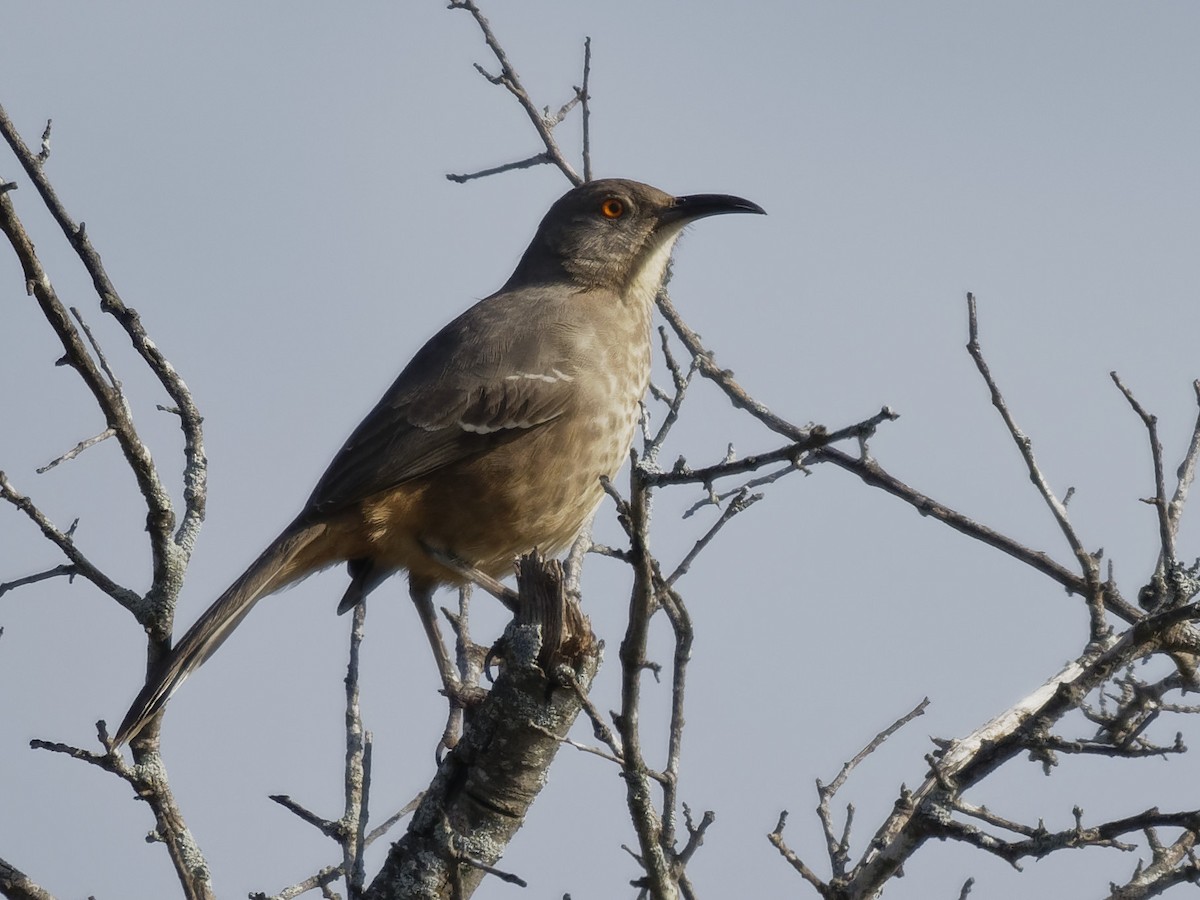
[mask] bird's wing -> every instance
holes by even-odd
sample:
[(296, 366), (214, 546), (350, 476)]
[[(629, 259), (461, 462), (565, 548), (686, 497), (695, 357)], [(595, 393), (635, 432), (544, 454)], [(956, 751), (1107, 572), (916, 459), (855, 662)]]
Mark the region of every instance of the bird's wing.
[(498, 319), (504, 319), (506, 305), (493, 298), (474, 307), (428, 342), (340, 449), (311, 496), (305, 511), (323, 518), (370, 496), (484, 452), (547, 423), (563, 413), (574, 394), (569, 366), (546, 336), (555, 326), (545, 321), (503, 344), (487, 337)]

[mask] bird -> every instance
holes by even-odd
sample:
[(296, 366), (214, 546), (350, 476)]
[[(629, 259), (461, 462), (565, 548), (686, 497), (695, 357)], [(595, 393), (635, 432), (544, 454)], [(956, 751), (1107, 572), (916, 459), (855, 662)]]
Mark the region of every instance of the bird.
[(297, 516), (154, 666), (112, 739), (115, 748), (131, 741), (155, 718), (186, 678), (210, 657), (260, 599), (325, 568), (345, 562), (351, 579), (337, 611), (347, 612), (390, 575), (407, 571), (410, 592), (447, 686), (456, 676), (439, 632), (432, 601), (437, 586), (463, 584), (471, 571), (498, 579), (511, 571), (515, 558), (536, 548), (547, 556), (568, 548), (603, 498), (602, 477), (614, 477), (629, 453), (651, 371), (651, 314), (677, 238), (688, 223), (717, 214), (765, 212), (758, 204), (727, 194), (672, 195), (646, 184), (624, 179), (600, 179), (577, 185), (552, 204), (505, 285), (449, 322), (421, 348), (339, 450)]

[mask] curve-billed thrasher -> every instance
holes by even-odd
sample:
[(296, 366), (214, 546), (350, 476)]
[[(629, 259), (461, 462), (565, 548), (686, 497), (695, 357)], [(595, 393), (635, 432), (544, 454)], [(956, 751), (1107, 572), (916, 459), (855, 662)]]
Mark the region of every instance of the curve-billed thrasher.
[(380, 582), (400, 569), (408, 571), (411, 594), (435, 649), (444, 680), (454, 677), (434, 616), (431, 594), (439, 584), (461, 584), (464, 577), (438, 560), (453, 559), (494, 578), (510, 572), (514, 558), (536, 547), (549, 554), (569, 546), (602, 497), (601, 476), (614, 476), (629, 451), (650, 371), (652, 306), (675, 242), (685, 224), (705, 216), (734, 212), (764, 213), (758, 205), (738, 197), (708, 194), (674, 197), (642, 183), (614, 179), (590, 182), (568, 192), (551, 207), (507, 284), (444, 327), (420, 350), (334, 458), (300, 514), (198, 620), (151, 674), (113, 738), (118, 746), (138, 734), (186, 678), (212, 654), (260, 598), (334, 563), (348, 561), (352, 580), (338, 610), (347, 611)]

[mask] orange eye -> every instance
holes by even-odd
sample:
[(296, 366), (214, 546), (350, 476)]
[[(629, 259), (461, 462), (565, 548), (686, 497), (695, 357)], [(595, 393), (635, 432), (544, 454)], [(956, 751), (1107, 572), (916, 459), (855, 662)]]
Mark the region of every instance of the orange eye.
[(608, 198), (601, 203), (600, 210), (601, 214), (606, 218), (615, 220), (621, 217), (625, 211), (625, 206), (623, 202), (616, 198)]

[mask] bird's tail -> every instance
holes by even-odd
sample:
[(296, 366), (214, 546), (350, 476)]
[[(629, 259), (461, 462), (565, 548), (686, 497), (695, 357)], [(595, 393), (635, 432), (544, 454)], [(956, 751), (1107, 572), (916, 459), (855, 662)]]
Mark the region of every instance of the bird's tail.
[(117, 747), (135, 737), (163, 707), (188, 676), (205, 662), (236, 627), (259, 599), (307, 575), (321, 566), (306, 563), (311, 554), (303, 552), (326, 530), (323, 524), (292, 525), (280, 535), (255, 561), (201, 616), (159, 664), (129, 708), (113, 740)]

